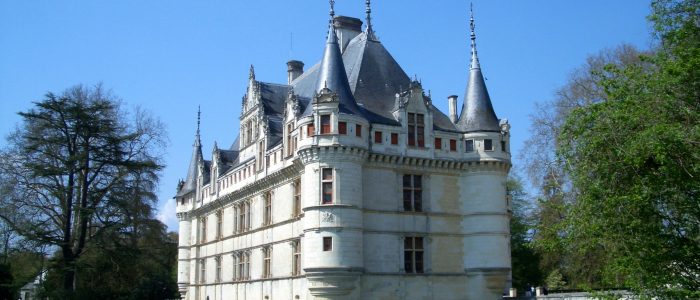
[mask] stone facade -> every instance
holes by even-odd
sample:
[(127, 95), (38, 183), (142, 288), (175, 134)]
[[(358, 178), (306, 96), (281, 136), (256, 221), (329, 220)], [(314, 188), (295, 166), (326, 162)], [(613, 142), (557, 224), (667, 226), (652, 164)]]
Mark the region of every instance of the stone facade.
[[(230, 149), (214, 148), (210, 161), (203, 158), (198, 130), (187, 178), (179, 185), (176, 199), (180, 228), (178, 282), (184, 299), (498, 299), (507, 287), (510, 268), (509, 233), (509, 205), (504, 184), (511, 165), (508, 121), (496, 119), (481, 77), (482, 90), (475, 91), (474, 76), (481, 76), (472, 35), (473, 54), (470, 78), (461, 115), (450, 118), (435, 108), (419, 82), (409, 79), (375, 37), (370, 26), (360, 32), (361, 20), (337, 16), (329, 30), (322, 61), (303, 73), (303, 62), (291, 61), (288, 84), (272, 84), (256, 80), (252, 66), (247, 92), (243, 99), (240, 134)], [(470, 108), (485, 106), (492, 111)]]

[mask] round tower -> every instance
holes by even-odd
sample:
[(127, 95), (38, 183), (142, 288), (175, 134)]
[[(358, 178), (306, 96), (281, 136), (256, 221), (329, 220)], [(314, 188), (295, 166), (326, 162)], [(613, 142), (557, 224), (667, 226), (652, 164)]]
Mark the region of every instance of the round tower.
[(342, 59), (337, 37), (332, 25), (334, 14), (331, 0), (330, 19), (327, 38), (318, 78), (315, 95), (298, 121), (298, 127), (306, 134), (299, 144), (298, 154), (303, 165), (302, 185), (304, 218), (302, 243), (304, 248), (303, 264), (309, 292), (315, 299), (359, 299), (361, 292), (360, 279), (363, 267), (362, 165), (367, 155), (367, 144), (368, 124), (356, 102), (351, 91)]
[(500, 299), (507, 286), (511, 269), (509, 223), (509, 205), (506, 193), (506, 182), (511, 163), (509, 147), (509, 126), (506, 120), (499, 121), (494, 111), (482, 73), (476, 50), (476, 39), (473, 12), (470, 19), (471, 39), (471, 58), (469, 79), (465, 93), (463, 108), (456, 126), (463, 132), (465, 171), (460, 178), (460, 202), (463, 214), (462, 229), (465, 237), (463, 241), (465, 249), (470, 249), (471, 253), (465, 254), (463, 264), (468, 278), (467, 287), (469, 299)]

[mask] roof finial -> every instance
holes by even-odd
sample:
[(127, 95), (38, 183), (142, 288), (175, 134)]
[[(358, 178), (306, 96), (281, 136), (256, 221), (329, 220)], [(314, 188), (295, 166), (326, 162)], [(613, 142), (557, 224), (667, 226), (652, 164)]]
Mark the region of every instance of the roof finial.
[(472, 54), (471, 59), (471, 63), (470, 68), (474, 69), (476, 68), (480, 68), (480, 67), (477, 55), (476, 42), (475, 25), (474, 20), (473, 7), (473, 3), (470, 3), (470, 28), (471, 50)]
[(253, 64), (250, 65), (249, 74), (249, 79), (255, 79), (255, 73)]
[(371, 40), (375, 40), (377, 38), (374, 34), (373, 29), (371, 23), (371, 11), (370, 0), (366, 0), (365, 2), (366, 6), (366, 29), (367, 35)]
[(330, 8), (330, 9), (329, 13), (330, 17), (332, 23), (335, 14), (334, 10), (334, 6), (335, 0), (329, 0)]
[(201, 114), (201, 106), (198, 105), (197, 122), (197, 124), (196, 135), (199, 140), (200, 132)]

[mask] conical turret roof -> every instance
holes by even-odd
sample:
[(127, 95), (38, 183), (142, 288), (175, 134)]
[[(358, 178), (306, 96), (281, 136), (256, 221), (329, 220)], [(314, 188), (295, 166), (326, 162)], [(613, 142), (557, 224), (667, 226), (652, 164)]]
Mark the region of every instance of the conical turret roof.
[(463, 107), (457, 125), (459, 129), (466, 132), (479, 131), (500, 131), (499, 121), (494, 111), (480, 66), (476, 49), (476, 41), (473, 13), (470, 19), (471, 35), (471, 58), (469, 79), (465, 93)]
[(198, 111), (197, 129), (193, 146), (193, 151), (187, 173), (187, 176), (182, 186), (178, 192), (177, 191), (176, 197), (180, 197), (189, 193), (196, 190), (196, 182), (199, 165), (203, 162), (202, 148), (201, 146), (199, 125), (200, 123), (200, 112)]
[[(321, 62), (315, 90), (317, 93), (326, 88), (337, 94), (339, 101), (339, 108), (341, 113), (354, 114), (362, 114), (352, 93), (346, 72), (336, 33), (330, 22), (323, 57)], [(310, 115), (312, 112), (312, 105), (308, 105), (303, 115)], [(331, 6), (331, 20), (333, 20), (333, 10)]]

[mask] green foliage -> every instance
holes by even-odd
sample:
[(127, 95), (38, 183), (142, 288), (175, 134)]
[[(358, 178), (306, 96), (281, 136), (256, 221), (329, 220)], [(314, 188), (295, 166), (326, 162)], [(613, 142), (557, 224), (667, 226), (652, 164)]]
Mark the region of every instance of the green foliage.
[(550, 290), (558, 290), (562, 289), (566, 286), (566, 282), (564, 280), (563, 276), (559, 270), (560, 269), (555, 269), (551, 272), (550, 272), (545, 280), (546, 287)]
[(0, 151), (0, 190), (4, 199), (0, 204), (0, 218), (17, 234), (30, 243), (59, 249), (53, 263), (54, 273), (61, 276), (60, 298), (74, 298), (74, 288), (82, 286), (76, 280), (82, 272), (83, 263), (91, 254), (108, 248), (107, 237), (129, 240), (133, 246), (140, 238), (139, 224), (151, 219), (159, 172), (163, 167), (160, 163), (161, 150), (164, 146), (164, 130), (159, 122), (138, 110), (132, 116), (122, 110), (117, 99), (99, 85), (93, 88), (78, 86), (68, 89), (60, 95), (49, 93), (30, 110), (19, 113), (24, 120), (17, 131), (8, 137), (8, 148)]
[(646, 58), (646, 64), (621, 67), (609, 66), (601, 77), (601, 83), (607, 95), (606, 101), (574, 109), (567, 118), (560, 136), (560, 155), (566, 163), (577, 193), (576, 201), (568, 209), (569, 216), (564, 224), (565, 241), (568, 246), (576, 245), (577, 253), (596, 253), (602, 262), (602, 279), (605, 284), (628, 286), (645, 295), (659, 295), (665, 297), (699, 297), (700, 285), (700, 209), (698, 196), (700, 189), (700, 88), (700, 1), (654, 1), (652, 19), (661, 41), (661, 46), (657, 53)]
[(506, 187), (508, 195), (511, 201), (511, 210), (512, 212), (510, 222), (511, 244), (512, 273), (513, 287), (524, 292), (529, 286), (541, 284), (542, 280), (542, 274), (539, 267), (540, 257), (531, 246), (531, 233), (533, 225), (533, 221), (530, 214), (531, 210), (527, 197), (520, 179), (516, 177), (510, 177), (506, 183)]

